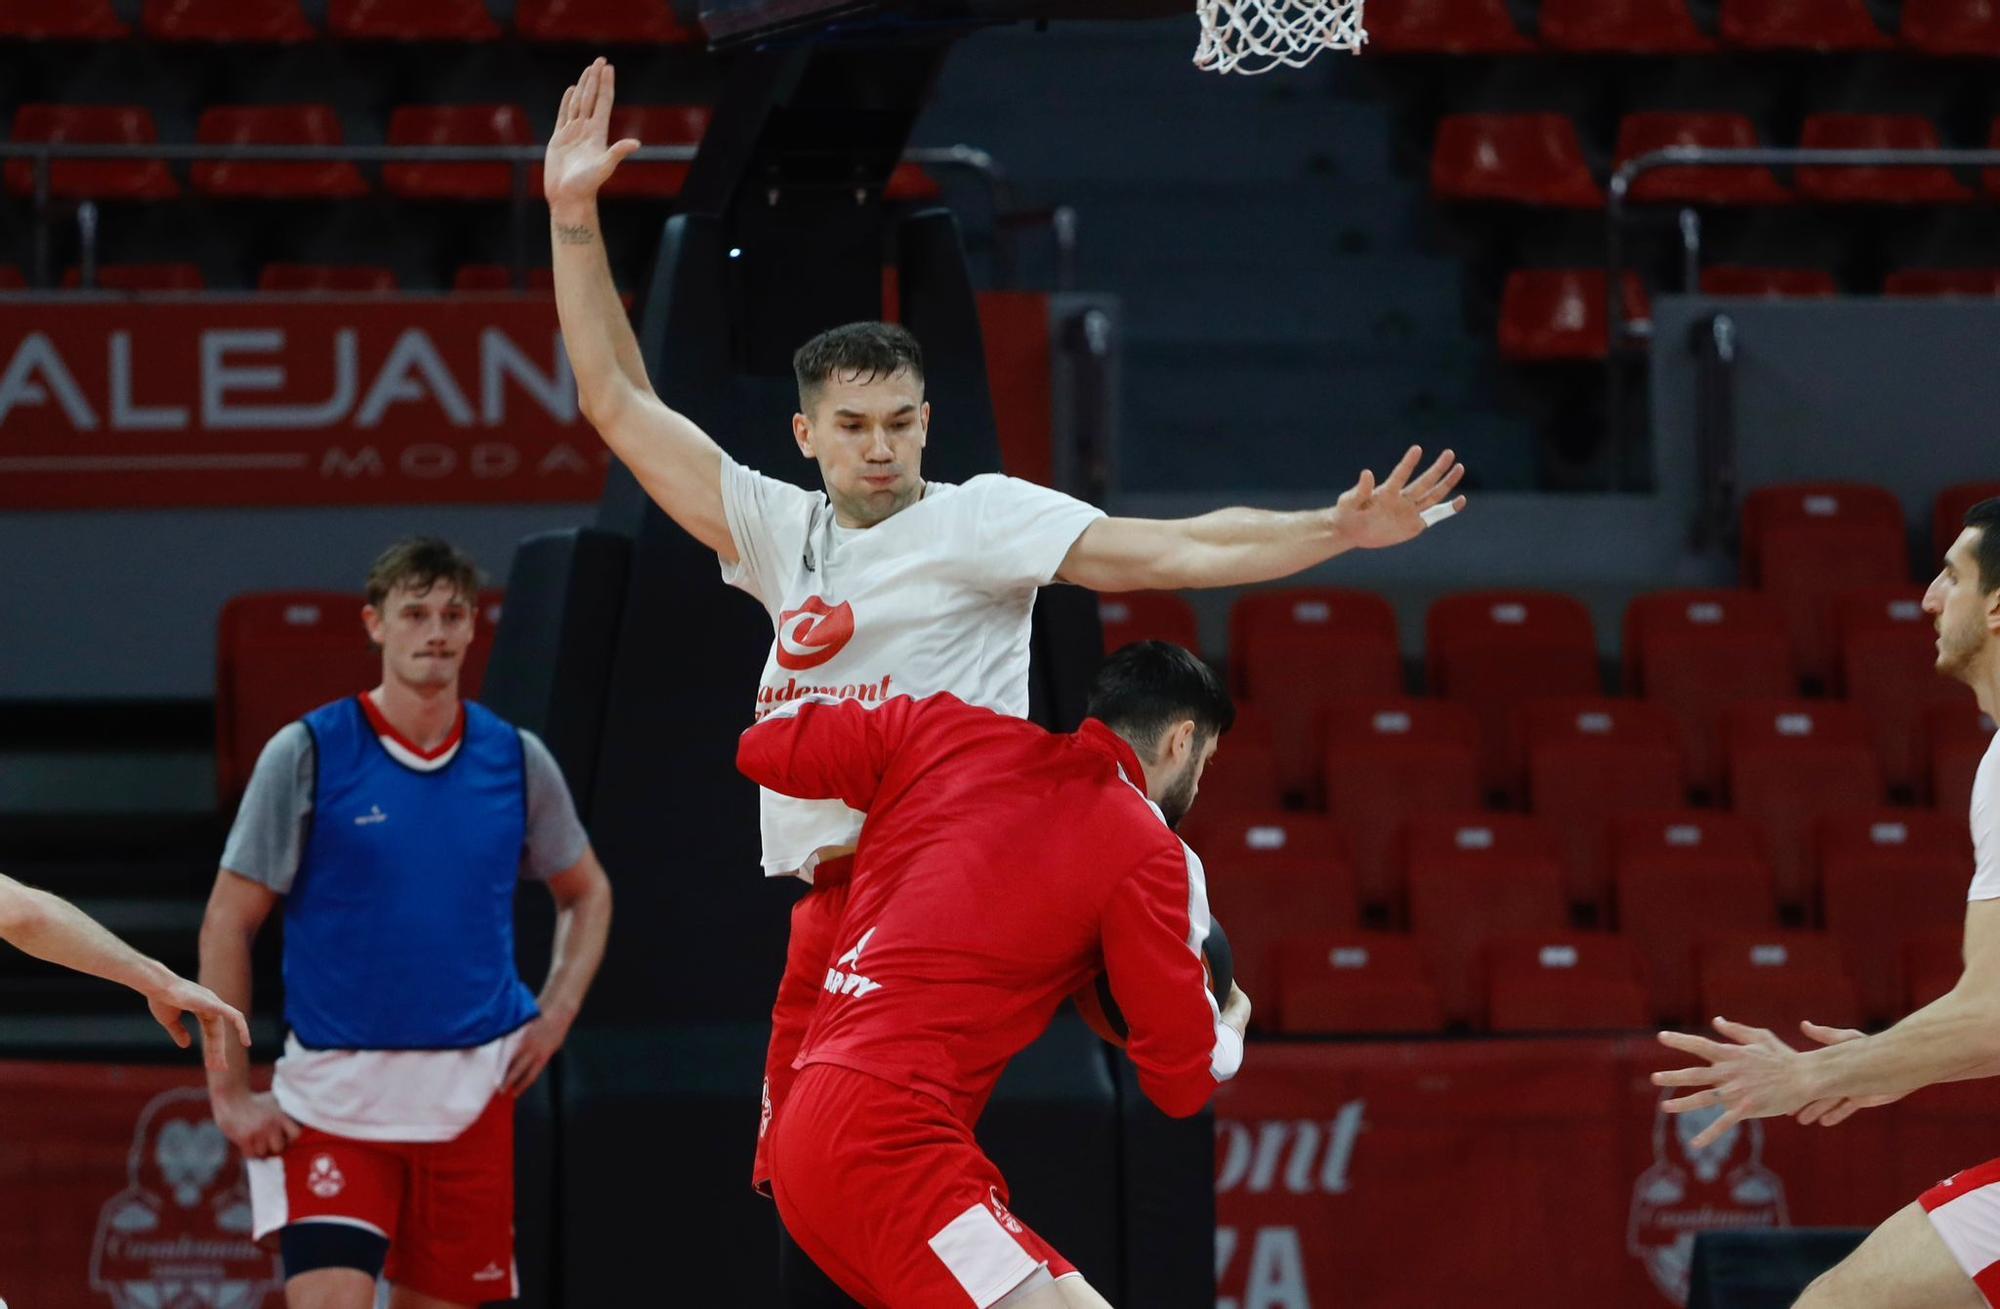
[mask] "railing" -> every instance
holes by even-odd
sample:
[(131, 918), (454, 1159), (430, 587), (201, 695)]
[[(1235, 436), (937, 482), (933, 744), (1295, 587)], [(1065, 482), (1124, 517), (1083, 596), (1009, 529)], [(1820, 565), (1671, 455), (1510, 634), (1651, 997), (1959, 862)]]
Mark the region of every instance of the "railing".
[[(1892, 150), (1888, 149), (1716, 148), (1678, 145), (1631, 158), (1616, 169), (1608, 184), (1606, 257), (1609, 348), (1606, 369), (1606, 425), (1613, 491), (1628, 485), (1622, 421), (1626, 396), (1622, 356), (1628, 347), (1651, 340), (1652, 324), (1631, 322), (1625, 315), (1622, 291), (1626, 229), (1633, 216), (1631, 193), (1634, 183), (1646, 173), (1666, 167), (1824, 167), (2000, 169), (2000, 149)], [(1690, 345), (1701, 361), (1697, 416), (1698, 517), (1694, 530), (1697, 547), (1726, 544), (1735, 493), (1736, 445), (1733, 392), (1736, 334), (1734, 319), (1720, 311), (1696, 324)], [(1682, 254), (1684, 291), (1699, 290), (1702, 255), (1702, 228), (1699, 209), (1683, 205), (1677, 215)]]
[[(187, 145), (183, 144), (105, 145), (39, 142), (0, 143), (0, 161), (27, 159), (33, 164), (34, 247), (33, 284), (44, 289), (53, 285), (50, 249), (53, 208), (49, 171), (56, 160), (140, 162), (192, 162), (216, 160), (281, 163), (428, 164), (505, 163), (512, 171), (512, 264), (517, 285), (526, 266), (533, 205), (540, 197), (537, 173), (545, 154), (541, 146), (426, 146)], [(1023, 224), (1014, 207), (1005, 172), (987, 151), (963, 144), (939, 148), (916, 148), (903, 153), (902, 161), (934, 169), (960, 169), (975, 175), (983, 185), (996, 236), (1021, 225), (1050, 228), (1055, 237), (1060, 269), (1073, 267), (1074, 217), (1066, 209), (1034, 214), (1032, 223)], [(85, 287), (94, 285), (98, 215), (94, 201), (82, 201), (78, 209), (80, 262)], [(645, 146), (628, 158), (635, 163), (689, 162), (696, 157), (697, 146)]]

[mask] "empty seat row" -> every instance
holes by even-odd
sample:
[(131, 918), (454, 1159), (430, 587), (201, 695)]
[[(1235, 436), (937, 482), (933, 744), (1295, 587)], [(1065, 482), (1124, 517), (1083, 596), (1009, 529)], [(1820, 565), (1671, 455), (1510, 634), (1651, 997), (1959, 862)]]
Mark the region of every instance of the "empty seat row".
[[(677, 19), (669, 0), (514, 0), (513, 30), (529, 42), (682, 44), (701, 41), (700, 32)], [(297, 0), (143, 0), (138, 31), (152, 40), (172, 42), (291, 44), (318, 39), (320, 35)], [(502, 30), (483, 0), (329, 0), (325, 10), (327, 35), (356, 40), (484, 42), (499, 38)], [(108, 0), (0, 0), (0, 39), (101, 41), (122, 39), (133, 33)]]
[(1438, 948), (1422, 939), (1379, 933), (1294, 934), (1277, 943), (1267, 990), (1254, 998), (1253, 1022), (1263, 1031), (1302, 1035), (1423, 1033), (1464, 1026), (1499, 1032), (1640, 1029), (1663, 1021), (1687, 1026), (1716, 1014), (1788, 1034), (1804, 1018), (1832, 1026), (1857, 1026), (1910, 1012), (1949, 990), (1961, 973), (1958, 931), (1947, 928), (1915, 932), (1889, 942), (1887, 953), (1896, 960), (1897, 987), (1886, 1010), (1871, 1009), (1848, 966), (1849, 955), (1831, 935), (1784, 931), (1716, 931), (1689, 945), (1682, 963), (1690, 983), (1686, 1008), (1662, 1009), (1649, 979), (1654, 965), (1629, 938), (1605, 933), (1508, 932), (1485, 942), (1469, 972), (1472, 986), (1457, 1008), (1437, 972)]
[[(1457, 203), (1497, 203), (1586, 209), (1602, 207), (1606, 194), (1589, 166), (1575, 121), (1560, 113), (1464, 113), (1446, 116), (1439, 125), (1431, 163), (1431, 190), (1441, 200)], [(1936, 167), (1801, 166), (1788, 189), (1769, 168), (1749, 166), (1667, 166), (1640, 175), (1630, 194), (1635, 201), (1701, 205), (1785, 204), (1797, 200), (1841, 204), (1958, 204), (1974, 200), (1976, 192), (1947, 169)], [(1616, 164), (1668, 147), (1749, 148), (1762, 144), (1749, 118), (1733, 113), (1641, 113), (1627, 116), (1620, 125)], [(1943, 144), (1933, 121), (1916, 114), (1816, 113), (1805, 117), (1797, 145), (1811, 150), (1936, 150)], [(1988, 193), (2000, 195), (2000, 170), (1987, 170), (1983, 179)], [(1990, 140), (2000, 146), (2000, 121), (1994, 122)]]
[[(273, 162), (220, 159), (195, 162), (189, 180), (198, 194), (229, 199), (345, 199), (367, 194), (371, 184), (353, 162)], [(402, 106), (391, 113), (386, 139), (393, 146), (533, 146), (539, 139), (521, 106), (499, 104)], [(339, 117), (330, 104), (215, 106), (202, 112), (195, 132), (198, 144), (221, 146), (339, 146), (345, 141)], [(22, 105), (14, 116), (12, 141), (149, 146), (159, 140), (152, 114), (141, 106), (32, 104)], [(381, 167), (381, 187), (392, 195), (413, 200), (504, 200), (521, 184), (539, 193), (537, 170), (503, 163), (391, 163)], [(93, 161), (56, 159), (49, 166), (49, 193), (64, 199), (168, 200), (182, 194), (175, 171), (159, 160)], [(634, 137), (650, 145), (696, 145), (706, 130), (711, 111), (702, 105), (621, 105), (612, 113), (611, 138)], [(676, 162), (622, 165), (603, 189), (606, 196), (672, 198), (684, 183), (688, 165)], [(18, 196), (33, 193), (35, 164), (17, 158), (6, 165), (7, 188)]]
[[(1891, 47), (1893, 38), (1876, 22), (1864, 0), (1721, 0), (1717, 23), (1719, 41), (1701, 28), (1684, 0), (1541, 0), (1537, 36), (1541, 48), (1568, 53), (1691, 55), (1722, 49), (1745, 50), (1866, 51)], [(1538, 46), (1516, 24), (1505, 0), (1406, 0), (1368, 12), (1369, 51), (1376, 54), (1506, 55), (1530, 52)], [(1939, 56), (2000, 55), (2000, 12), (1986, 0), (1903, 0), (1899, 37), (1905, 48)]]

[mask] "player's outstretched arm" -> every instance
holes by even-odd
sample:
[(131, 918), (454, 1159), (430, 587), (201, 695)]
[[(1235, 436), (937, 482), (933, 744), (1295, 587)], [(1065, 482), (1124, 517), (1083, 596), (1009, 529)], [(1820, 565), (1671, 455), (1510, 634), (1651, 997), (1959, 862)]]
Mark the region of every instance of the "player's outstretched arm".
[(545, 156), (544, 189), (551, 213), (552, 263), (563, 340), (577, 384), (581, 412), (664, 512), (729, 563), (737, 558), (722, 505), (720, 448), (695, 423), (668, 407), (653, 391), (638, 345), (612, 279), (597, 208), (597, 193), (621, 161), (641, 145), (634, 139), (606, 142), (616, 83), (611, 65), (599, 58), (564, 94)]
[(203, 1028), (206, 1055), (212, 1066), (222, 1060), (229, 1045), (249, 1046), (249, 1031), (242, 1014), (203, 987), (182, 978), (162, 964), (139, 953), (80, 910), (60, 898), (0, 875), (0, 938), (37, 958), (127, 986), (145, 997), (154, 1017), (182, 1049), (192, 1044), (182, 1015), (194, 1013)]
[(1465, 471), (1450, 450), (1444, 451), (1427, 471), (1417, 474), (1423, 451), (1414, 445), (1379, 486), (1369, 470), (1331, 508), (1287, 513), (1234, 507), (1179, 520), (1108, 518), (1097, 520), (1080, 535), (1056, 574), (1059, 580), (1105, 592), (1215, 587), (1250, 584), (1289, 576), (1353, 549), (1383, 548), (1409, 541), (1427, 529), (1426, 512), (1448, 504), (1452, 513), (1465, 508), (1465, 497), (1452, 495)]
[(1699, 1148), (1742, 1120), (1800, 1113), (1813, 1106), (1844, 1101), (1885, 1103), (1927, 1085), (2000, 1073), (2000, 900), (1980, 900), (1968, 904), (1963, 973), (1952, 991), (1880, 1034), (1839, 1039), (1810, 1052), (1796, 1051), (1769, 1032), (1717, 1018), (1714, 1025), (1728, 1044), (1682, 1033), (1662, 1033), (1660, 1040), (1669, 1047), (1705, 1060), (1707, 1065), (1653, 1074), (1656, 1085), (1683, 1088), (1685, 1093), (1663, 1104), (1670, 1113), (1722, 1106), (1724, 1114), (1693, 1142)]

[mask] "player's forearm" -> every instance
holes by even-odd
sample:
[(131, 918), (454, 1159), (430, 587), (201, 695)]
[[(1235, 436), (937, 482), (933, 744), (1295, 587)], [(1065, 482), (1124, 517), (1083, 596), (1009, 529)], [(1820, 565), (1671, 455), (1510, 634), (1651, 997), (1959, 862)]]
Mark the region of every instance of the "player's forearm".
[(51, 894), (0, 877), (0, 938), (36, 958), (118, 983), (148, 996), (160, 991), (176, 979), (170, 969), (135, 950), (71, 904)]
[(1287, 577), (1328, 560), (1352, 547), (1334, 509), (1283, 512), (1237, 507), (1224, 509), (1175, 523), (1177, 540), (1159, 559), (1155, 589), (1207, 588), (1251, 584)]
[(551, 211), (552, 265), (562, 337), (578, 387), (579, 405), (586, 418), (603, 430), (609, 417), (632, 395), (653, 395), (639, 346), (613, 280), (595, 203), (562, 206)]
[[(198, 982), (246, 1016), (251, 1012), (252, 989), (252, 948), (255, 935), (230, 926), (204, 922), (200, 936), (200, 965)], [(209, 1089), (213, 1098), (250, 1093), (249, 1052), (233, 1041), (225, 1042), (227, 1070), (208, 1070)]]
[(1901, 1095), (1938, 1082), (1967, 1080), (2000, 1072), (2000, 1006), (1986, 999), (1963, 996), (1956, 990), (1907, 1017), (1885, 1032), (1811, 1052), (1806, 1056), (1815, 1087), (1825, 1088), (1813, 1098)]
[(612, 914), (612, 895), (608, 881), (600, 881), (585, 893), (558, 908), (550, 971), (537, 1001), (542, 1013), (567, 1025), (574, 1020), (601, 965), (606, 949)]

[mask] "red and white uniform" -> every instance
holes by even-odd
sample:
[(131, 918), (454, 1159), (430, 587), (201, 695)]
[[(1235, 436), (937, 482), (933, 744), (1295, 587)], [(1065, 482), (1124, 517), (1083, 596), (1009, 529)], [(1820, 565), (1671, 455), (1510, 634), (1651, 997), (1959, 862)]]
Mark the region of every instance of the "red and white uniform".
[[(756, 718), (807, 695), (850, 700), (874, 707), (895, 696), (946, 693), (1018, 718), (1028, 711), (1029, 640), (1036, 589), (1049, 583), (1078, 536), (1103, 514), (1081, 501), (1018, 479), (985, 474), (960, 485), (929, 482), (920, 500), (867, 530), (840, 527), (826, 496), (754, 472), (724, 457), (720, 479), (726, 519), (739, 560), (722, 568), (723, 579), (764, 604), (776, 633), (756, 695)], [(762, 1141), (775, 1107), (783, 1102), (840, 914), (842, 868), (816, 869), (815, 851), (855, 842), (863, 816), (839, 799), (796, 799), (765, 790), (760, 797), (762, 861), (767, 876), (801, 875), (820, 889), (794, 906), (786, 971), (774, 1006), (754, 1185), (762, 1190), (769, 1176)]]
[[(1959, 1173), (1923, 1194), (1919, 1202), (1955, 1258), (1990, 1304), (2000, 1309), (2000, 1158)], [(1976, 773), (1969, 817), (1975, 852), (1975, 870), (1968, 897), (1970, 901), (2000, 899), (2000, 735), (1995, 736)]]
[(1241, 1064), (1242, 1039), (1221, 1021), (1200, 956), (1210, 926), (1203, 868), (1139, 788), (1141, 765), (1124, 741), (1095, 721), (1066, 736), (943, 696), (891, 699), (872, 709), (854, 700), (796, 705), (744, 733), (738, 766), (761, 785), (803, 797), (833, 797), (869, 814), (854, 858), (846, 905), (787, 1109), (776, 1118), (772, 1155), (776, 1193), (788, 1230), (827, 1272), (864, 1303), (919, 1309), (991, 1304), (1041, 1264), (1067, 1268), (1007, 1211), (1004, 1184), (973, 1142), (971, 1127), (1009, 1060), (1041, 1034), (1065, 997), (1103, 970), (1130, 1025), (1129, 1051), (1145, 1093), (1169, 1115), (1192, 1115)]

